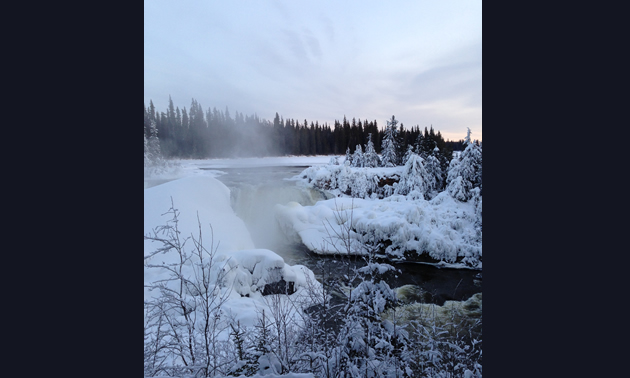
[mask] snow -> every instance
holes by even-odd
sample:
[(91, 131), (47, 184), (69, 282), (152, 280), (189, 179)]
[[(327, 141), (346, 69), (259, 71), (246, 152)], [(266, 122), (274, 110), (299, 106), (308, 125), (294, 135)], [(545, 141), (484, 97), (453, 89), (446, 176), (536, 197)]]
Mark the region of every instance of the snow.
[[(365, 232), (369, 241), (374, 242), (391, 240), (392, 244), (386, 247), (386, 253), (394, 257), (402, 258), (405, 251), (427, 251), (432, 258), (452, 263), (459, 257), (466, 257), (480, 267), (481, 250), (481, 242), (477, 240), (474, 226), (475, 214), (475, 207), (473, 203), (464, 203), (456, 201), (446, 193), (442, 193), (430, 201), (420, 200), (409, 200), (402, 196), (395, 195), (381, 200), (370, 200), (355, 198), (337, 198), (319, 202), (312, 206), (302, 206), (296, 203), (276, 206), (276, 215), (283, 231), (300, 239), (311, 251), (322, 254), (366, 254), (359, 241), (360, 233)], [(339, 235), (348, 234), (348, 227), (353, 227), (349, 232), (353, 242), (347, 249)]]
[[(317, 253), (366, 254), (370, 247), (383, 243), (385, 254), (394, 259), (405, 259), (411, 253), (425, 253), (439, 261), (434, 265), (481, 269), (482, 252), (480, 228), (477, 224), (481, 218), (481, 197), (479, 189), (472, 190), (472, 199), (463, 203), (444, 191), (427, 201), (419, 191), (417, 196), (395, 194), (398, 184), (377, 187), (380, 180), (394, 176), (404, 177), (404, 167), (378, 168), (351, 167), (343, 161), (340, 165), (329, 165), (331, 156), (308, 157), (293, 157), (234, 159), (176, 160), (169, 171), (145, 178), (144, 203), (144, 230), (145, 236), (172, 220), (171, 205), (177, 209), (180, 237), (203, 238), (204, 247), (213, 254), (210, 270), (210, 289), (222, 292), (227, 297), (221, 312), (222, 320), (240, 322), (241, 327), (254, 327), (263, 310), (269, 315), (275, 299), (281, 308), (292, 308), (290, 315), (299, 323), (296, 312), (309, 305), (308, 285), (320, 286), (311, 270), (301, 265), (288, 265), (281, 256), (269, 249), (256, 248), (244, 221), (237, 216), (230, 204), (230, 190), (215, 177), (224, 174), (220, 169), (274, 166), (310, 166), (294, 178), (298, 187), (307, 188), (328, 183), (331, 199), (319, 201), (310, 206), (303, 206), (296, 202), (274, 206), (275, 217), (285, 234)], [(144, 271), (145, 303), (152, 300), (160, 293), (147, 287), (168, 279), (170, 273), (159, 265), (179, 263), (179, 255), (173, 250), (159, 252), (160, 243), (146, 239), (144, 243), (145, 267)], [(465, 302), (448, 301), (442, 306), (411, 303), (398, 308), (402, 318), (412, 319), (420, 315), (431, 314), (441, 321), (448, 321), (456, 311), (476, 316), (481, 315), (481, 293)], [(265, 285), (276, 283), (281, 280), (295, 283), (295, 294), (262, 296)], [(192, 254), (182, 267), (184, 274), (193, 279), (199, 268), (200, 259)], [(386, 264), (371, 263), (361, 271), (382, 274), (393, 268)], [(353, 298), (373, 292), (371, 285), (382, 285), (366, 282), (352, 289)], [(384, 311), (386, 297), (379, 293), (371, 303), (378, 312)], [(265, 374), (264, 377), (311, 378), (315, 375), (291, 373), (285, 375)], [(193, 239), (185, 243), (187, 254), (194, 252)], [(227, 331), (222, 331), (218, 339), (228, 339)], [(385, 319), (384, 328), (391, 329), (393, 324)], [(344, 191), (360, 197), (351, 199)], [(410, 190), (419, 185), (406, 185)]]
[[(204, 244), (216, 249), (216, 265), (223, 268), (232, 285), (229, 304), (236, 313), (241, 315), (246, 323), (253, 324), (252, 307), (264, 306), (261, 292), (266, 284), (283, 279), (296, 282), (297, 292), (314, 273), (302, 266), (289, 266), (273, 251), (255, 248), (252, 238), (243, 221), (237, 217), (230, 205), (230, 190), (214, 177), (223, 173), (220, 168), (267, 166), (310, 166), (295, 178), (300, 186), (312, 186), (329, 181), (346, 181), (330, 185), (334, 188), (346, 186), (356, 190), (357, 184), (374, 187), (380, 179), (402, 174), (403, 167), (383, 168), (354, 168), (347, 165), (329, 165), (331, 156), (229, 159), (176, 160), (172, 171), (148, 179), (168, 181), (148, 188), (144, 189), (144, 234), (149, 234), (155, 227), (166, 224), (170, 217), (167, 212), (171, 206), (171, 198), (180, 215), (179, 226), (182, 237), (199, 236), (200, 221)], [(405, 252), (426, 253), (437, 261), (439, 266), (481, 268), (482, 249), (480, 236), (474, 223), (481, 213), (480, 201), (459, 202), (444, 191), (429, 201), (395, 194), (379, 200), (375, 195), (367, 195), (363, 198), (350, 198), (337, 189), (331, 189), (332, 194), (340, 197), (318, 202), (311, 206), (303, 206), (295, 202), (276, 206), (274, 210), (277, 221), (286, 235), (302, 243), (314, 252), (322, 254), (366, 254), (365, 242), (376, 244), (388, 240), (392, 243), (385, 248), (385, 254), (397, 259), (404, 258)], [(173, 253), (155, 255), (145, 260), (145, 264), (176, 263), (179, 257)], [(165, 278), (165, 272), (158, 268), (145, 268), (145, 286)], [(145, 241), (145, 257), (155, 251), (156, 243)], [(145, 288), (145, 300), (155, 294)], [(344, 244), (343, 234), (350, 235), (349, 242)], [(385, 189), (390, 188), (390, 195), (395, 189), (386, 184)]]
[(297, 176), (312, 186), (325, 189), (335, 196), (341, 196), (344, 194), (352, 194), (353, 197), (365, 198), (372, 197), (382, 197), (390, 194), (395, 189), (391, 186), (379, 187), (378, 183), (383, 179), (395, 176), (400, 177), (403, 172), (404, 166), (392, 167), (360, 168), (353, 167), (346, 161), (341, 165), (322, 165), (310, 167), (305, 170)]
[[(185, 177), (161, 184), (144, 190), (144, 234), (149, 235), (157, 227), (172, 219), (171, 214), (165, 214), (171, 206), (171, 201), (179, 212), (178, 228), (182, 239), (189, 236), (199, 239), (200, 227), (205, 249), (212, 251), (216, 251), (211, 269), (213, 278), (223, 273), (228, 284), (223, 290), (227, 290), (230, 297), (223, 308), (244, 326), (253, 326), (259, 310), (266, 308), (266, 302), (261, 293), (265, 284), (276, 282), (282, 279), (295, 282), (296, 293), (290, 296), (295, 300), (301, 297), (308, 278), (315, 282), (313, 272), (301, 265), (289, 266), (275, 252), (264, 249), (256, 249), (244, 222), (236, 216), (230, 205), (230, 193), (228, 188), (210, 174)], [(144, 244), (145, 265), (144, 274), (145, 291), (144, 295), (145, 301), (158, 294), (157, 290), (151, 291), (146, 287), (169, 277), (167, 269), (150, 267), (146, 265), (175, 264), (179, 263), (179, 255), (173, 250), (163, 253), (154, 254), (160, 243), (145, 239)], [(190, 262), (185, 264), (184, 273), (192, 277), (194, 273), (194, 265), (199, 262), (199, 258), (191, 258)], [(189, 240), (185, 245), (185, 250), (190, 250), (194, 244)]]
[[(473, 200), (466, 202), (458, 201), (446, 192), (441, 192), (429, 201), (425, 200), (422, 195), (391, 195), (399, 187), (397, 183), (379, 188), (375, 185), (381, 179), (395, 175), (402, 176), (404, 167), (386, 168), (355, 168), (344, 165), (329, 165), (308, 168), (298, 175), (304, 185), (323, 188), (340, 197), (318, 202), (312, 206), (302, 206), (297, 203), (276, 206), (276, 216), (281, 227), (287, 236), (300, 241), (313, 252), (321, 254), (366, 254), (365, 241), (375, 244), (380, 242), (391, 241), (384, 251), (390, 257), (400, 259), (409, 251), (418, 255), (424, 253), (437, 260), (440, 266), (482, 268), (482, 247), (480, 230), (475, 226), (481, 213), (481, 196), (473, 196)], [(379, 194), (390, 196), (378, 200)], [(349, 198), (348, 193), (360, 198)]]

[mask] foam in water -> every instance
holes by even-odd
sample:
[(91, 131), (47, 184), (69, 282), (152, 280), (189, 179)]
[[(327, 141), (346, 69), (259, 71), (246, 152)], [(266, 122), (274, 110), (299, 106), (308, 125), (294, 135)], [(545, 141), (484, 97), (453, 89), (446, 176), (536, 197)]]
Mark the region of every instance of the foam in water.
[(472, 297), (465, 301), (446, 301), (443, 306), (427, 303), (410, 303), (388, 310), (382, 315), (383, 319), (387, 319), (393, 322), (396, 321), (407, 324), (411, 321), (416, 321), (424, 325), (432, 325), (434, 321), (438, 325), (443, 325), (451, 323), (455, 323), (464, 322), (472, 324), (482, 317), (482, 293), (476, 293)]

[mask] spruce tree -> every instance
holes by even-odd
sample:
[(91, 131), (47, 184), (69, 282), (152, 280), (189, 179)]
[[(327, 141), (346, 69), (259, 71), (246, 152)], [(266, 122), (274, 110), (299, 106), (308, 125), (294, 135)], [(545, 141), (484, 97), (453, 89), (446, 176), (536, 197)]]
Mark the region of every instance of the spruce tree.
[(379, 157), (376, 152), (372, 140), (372, 133), (369, 133), (364, 155), (364, 167), (372, 168), (377, 167), (380, 165)]
[(381, 165), (384, 167), (393, 167), (397, 165), (399, 159), (396, 152), (398, 148), (396, 143), (398, 131), (397, 126), (398, 122), (393, 115), (390, 121), (388, 119), (386, 128), (382, 142), (382, 152)]
[(344, 164), (347, 165), (352, 165), (352, 155), (351, 155), (349, 147), (348, 147), (346, 151)]
[(354, 154), (352, 156), (352, 166), (355, 167), (360, 167), (360, 168), (364, 167), (364, 158), (362, 148), (360, 144), (359, 143), (356, 147)]
[(482, 152), (479, 144), (470, 140), (470, 129), (468, 129), (467, 137), (464, 141), (466, 148), (457, 158), (453, 158), (449, 166), (446, 189), (449, 193), (454, 198), (460, 201), (468, 201), (473, 195), (472, 188), (481, 188), (482, 184), (481, 170), (482, 160)]
[(414, 153), (411, 153), (405, 165), (399, 181), (395, 187), (395, 194), (407, 195), (412, 199), (424, 198), (425, 194), (428, 189), (427, 177), (428, 175), (424, 165), (424, 160), (418, 155)]
[(358, 286), (350, 292), (345, 310), (344, 324), (338, 335), (339, 354), (337, 369), (337, 373), (344, 377), (365, 377), (396, 376), (401, 377), (409, 373), (406, 362), (399, 357), (407, 350), (407, 336), (406, 332), (389, 321), (381, 318), (382, 313), (398, 304), (395, 293), (384, 280), (383, 276), (390, 270), (397, 271), (392, 265), (375, 263), (371, 252), (366, 266), (357, 270), (358, 277), (361, 281)]
[(410, 143), (410, 145), (408, 145), (407, 150), (404, 155), (402, 160), (403, 164), (407, 164), (406, 163), (413, 152), (413, 147)]
[(444, 185), (444, 174), (441, 168), (440, 160), (437, 157), (441, 155), (437, 146), (436, 146), (432, 154), (426, 157), (424, 161), (424, 165), (427, 175), (427, 186), (425, 194), (425, 199), (429, 200), (435, 197), (442, 189)]
[(144, 109), (144, 132), (145, 138), (146, 138), (149, 132), (150, 124), (149, 114), (145, 104)]

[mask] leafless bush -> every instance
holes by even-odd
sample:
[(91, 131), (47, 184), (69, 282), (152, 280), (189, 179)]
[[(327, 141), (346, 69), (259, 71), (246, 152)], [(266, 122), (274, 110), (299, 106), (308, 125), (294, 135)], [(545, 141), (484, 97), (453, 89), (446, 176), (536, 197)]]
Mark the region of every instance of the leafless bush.
[[(179, 227), (179, 211), (175, 208), (171, 198), (171, 207), (164, 215), (171, 215), (171, 219), (164, 225), (156, 227), (150, 234), (144, 236), (144, 239), (158, 244), (157, 249), (145, 257), (145, 269), (155, 269), (166, 272), (166, 278), (150, 283), (147, 288), (159, 293), (144, 303), (145, 321), (145, 376), (152, 376), (158, 374), (193, 374), (197, 376), (213, 376), (219, 373), (225, 373), (233, 356), (227, 356), (227, 347), (217, 336), (229, 326), (222, 319), (222, 306), (229, 297), (231, 286), (225, 284), (226, 264), (219, 268), (215, 260), (218, 242), (216, 248), (211, 224), (211, 239), (209, 248), (204, 247), (201, 223), (197, 215), (199, 234), (182, 237)], [(152, 263), (160, 253), (177, 256), (174, 263)], [(193, 246), (188, 248), (189, 240)]]

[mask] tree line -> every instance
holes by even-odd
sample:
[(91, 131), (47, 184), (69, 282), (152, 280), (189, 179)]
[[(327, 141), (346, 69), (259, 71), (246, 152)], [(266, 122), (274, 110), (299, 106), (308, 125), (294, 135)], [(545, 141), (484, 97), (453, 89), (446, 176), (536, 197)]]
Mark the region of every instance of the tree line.
[[(333, 125), (313, 121), (284, 118), (277, 113), (272, 121), (262, 119), (256, 115), (250, 116), (235, 111), (233, 117), (227, 107), (224, 112), (214, 107), (204, 111), (201, 105), (193, 98), (189, 109), (176, 107), (169, 95), (169, 104), (166, 111), (157, 111), (151, 99), (148, 107), (144, 104), (144, 139), (159, 138), (162, 153), (164, 157), (189, 158), (211, 158), (256, 157), (298, 155), (341, 155), (347, 152), (354, 153), (357, 145), (366, 145), (371, 138), (376, 154), (382, 153), (382, 142), (386, 135), (386, 129), (379, 129), (378, 121), (356, 118), (348, 119), (345, 115), (341, 121), (335, 120)], [(403, 156), (409, 145), (414, 145), (419, 137), (433, 140), (438, 148), (450, 159), (452, 151), (464, 150), (464, 141), (445, 141), (439, 130), (435, 131), (432, 126), (423, 130), (417, 125), (406, 129), (401, 122), (397, 131), (396, 144), (399, 151), (399, 156)]]

